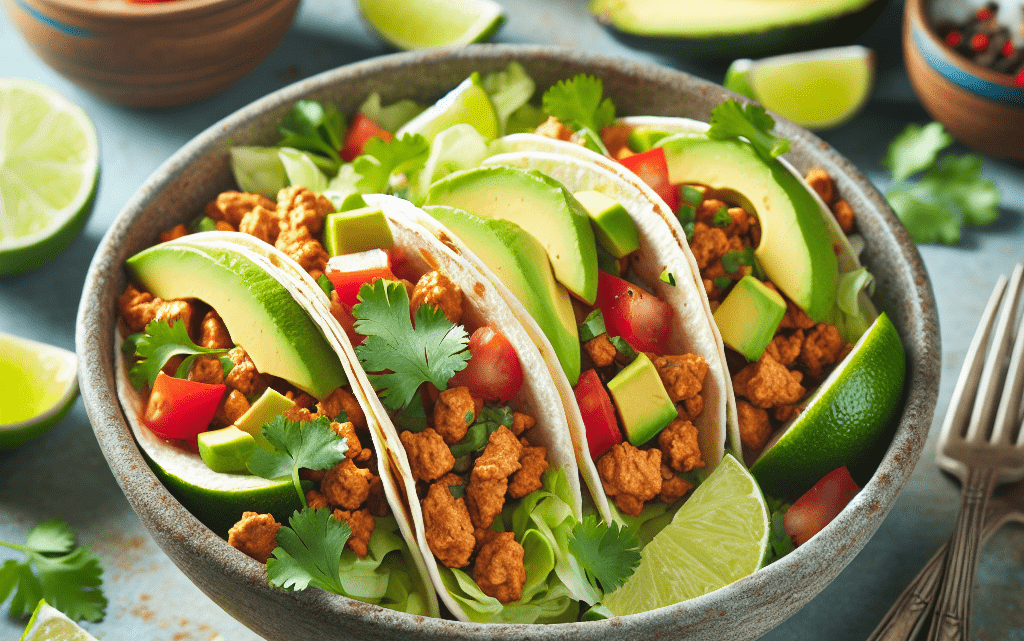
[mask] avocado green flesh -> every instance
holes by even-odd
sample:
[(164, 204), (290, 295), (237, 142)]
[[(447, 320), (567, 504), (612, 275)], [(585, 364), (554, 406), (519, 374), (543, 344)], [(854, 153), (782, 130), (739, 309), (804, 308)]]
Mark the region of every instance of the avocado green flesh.
[(246, 462), (253, 450), (257, 447), (256, 442), (252, 435), (234, 426), (219, 429), (200, 433), (197, 437), (197, 443), (200, 456), (204, 463), (214, 472), (229, 473), (239, 472), (243, 473), (247, 472)]
[(589, 215), (561, 184), (538, 172), (503, 166), (488, 166), (452, 174), (431, 186), (427, 200), (427, 205), (443, 205), (465, 210), (479, 217), (511, 220), (542, 243), (547, 252), (556, 279), (579, 298), (593, 305), (597, 292), (597, 270), (596, 245)]
[(612, 400), (615, 405), (623, 428), (630, 443), (638, 447), (648, 442), (678, 416), (675, 406), (668, 394), (655, 367), (646, 354), (640, 353), (634, 361), (624, 368), (608, 382), (608, 390)]
[(591, 217), (596, 240), (599, 246), (617, 258), (621, 258), (639, 248), (639, 233), (635, 222), (622, 205), (613, 199), (597, 191), (589, 190), (573, 194)]
[(284, 286), (262, 268), (240, 254), (224, 248), (190, 246), (183, 243), (161, 243), (137, 254), (127, 260), (128, 271), (133, 279), (154, 296), (165, 299), (195, 298), (205, 302), (218, 312), (236, 345), (243, 347), (260, 373), (281, 377), (319, 400), (346, 382), (345, 372), (338, 356), (316, 324)]
[(577, 326), (568, 293), (554, 278), (544, 249), (540, 242), (512, 221), (482, 218), (461, 210), (440, 206), (426, 206), (424, 210), (450, 230), (484, 263), (526, 308), (551, 344), (562, 368), (571, 384), (575, 385), (580, 375), (581, 360)]
[(714, 312), (714, 318), (724, 341), (727, 345), (741, 354), (749, 361), (755, 361), (761, 356), (773, 337), (786, 311), (786, 304), (780, 295), (751, 276), (744, 276), (734, 287)]
[(284, 396), (269, 386), (264, 392), (234, 424), (238, 428), (250, 434), (255, 441), (257, 445), (272, 453), (275, 449), (262, 433), (263, 426), (277, 416), (285, 413), (294, 406), (294, 401)]
[(755, 254), (769, 279), (815, 321), (829, 321), (834, 311), (838, 278), (838, 262), (832, 246), (831, 236), (818, 204), (804, 184), (777, 160), (766, 162), (747, 143), (736, 140), (713, 140), (701, 135), (681, 135), (669, 136), (657, 144), (664, 148), (671, 184), (696, 183), (734, 193), (744, 208), (757, 215), (763, 235)]
[(324, 246), (330, 257), (355, 253), (376, 249), (387, 249), (394, 245), (393, 237), (387, 221), (380, 208), (364, 207), (361, 208), (328, 214), (324, 226)]

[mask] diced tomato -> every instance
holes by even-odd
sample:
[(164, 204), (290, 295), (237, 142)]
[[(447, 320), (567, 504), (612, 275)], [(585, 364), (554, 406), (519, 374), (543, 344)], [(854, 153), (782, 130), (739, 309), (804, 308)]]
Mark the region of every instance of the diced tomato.
[(622, 442), (622, 435), (618, 425), (615, 410), (608, 394), (595, 371), (591, 369), (581, 375), (575, 389), (575, 395), (585, 426), (589, 449), (593, 462), (615, 445)]
[(346, 135), (344, 146), (340, 153), (343, 161), (350, 162), (363, 153), (363, 147), (366, 141), (374, 137), (382, 139), (386, 142), (390, 142), (393, 136), (390, 132), (380, 127), (361, 112), (357, 112), (352, 121)]
[(621, 336), (637, 351), (652, 352), (662, 354), (666, 352), (672, 321), (672, 311), (671, 306), (645, 290), (625, 280), (599, 270), (598, 290), (596, 304), (602, 311), (606, 328), (610, 336)]
[(362, 284), (372, 282), (379, 278), (396, 280), (391, 268), (389, 254), (381, 249), (374, 249), (369, 251), (332, 258), (327, 263), (325, 274), (334, 286), (341, 302), (350, 310), (358, 301), (358, 293)]
[(638, 176), (660, 196), (674, 213), (678, 211), (680, 203), (678, 189), (670, 183), (666, 158), (663, 148), (658, 147), (645, 152), (622, 158), (620, 162)]
[(808, 540), (834, 519), (860, 489), (856, 484), (847, 468), (843, 466), (834, 470), (825, 476), (796, 501), (792, 505), (785, 514), (783, 519), (784, 529), (798, 547)]
[(206, 431), (216, 412), (221, 399), (227, 390), (224, 384), (208, 384), (176, 378), (160, 372), (155, 380), (142, 421), (157, 436), (164, 439), (179, 439), (192, 441), (200, 433)]
[(486, 400), (504, 402), (515, 396), (521, 387), (523, 379), (523, 371), (516, 350), (504, 335), (488, 326), (477, 328), (471, 335), (468, 347), (471, 355), (466, 368), (456, 373), (449, 381), (449, 387), (467, 386), (472, 396)]

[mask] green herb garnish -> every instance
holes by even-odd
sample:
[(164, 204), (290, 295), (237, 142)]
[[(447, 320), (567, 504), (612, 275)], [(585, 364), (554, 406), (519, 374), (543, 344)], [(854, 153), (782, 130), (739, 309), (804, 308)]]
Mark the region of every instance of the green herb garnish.
[(331, 293), (335, 289), (333, 284), (330, 280), (325, 274), (321, 274), (316, 280), (317, 283), (329, 300)]
[(569, 535), (568, 550), (582, 565), (589, 581), (605, 593), (609, 593), (624, 583), (633, 573), (641, 560), (640, 541), (636, 534), (629, 532), (624, 528), (620, 530), (617, 523), (604, 524), (599, 522), (594, 515), (588, 515), (581, 521), (574, 524)]
[(707, 136), (714, 139), (746, 139), (763, 159), (770, 160), (789, 151), (790, 145), (789, 140), (770, 133), (775, 125), (774, 119), (768, 115), (763, 107), (750, 104), (744, 106), (734, 100), (727, 100), (714, 108)]
[(723, 269), (730, 274), (736, 274), (742, 266), (749, 266), (754, 267), (756, 263), (756, 258), (753, 248), (746, 248), (741, 250), (735, 250), (727, 252), (721, 258)]
[(576, 132), (585, 127), (599, 134), (603, 127), (613, 124), (615, 119), (615, 106), (609, 98), (603, 98), (603, 82), (598, 78), (584, 74), (579, 74), (571, 79), (561, 81), (547, 90), (542, 97), (542, 108), (548, 114), (555, 117), (564, 125)]
[(698, 207), (704, 200), (704, 193), (699, 189), (690, 185), (682, 185), (679, 190), (680, 199), (683, 204), (688, 205), (694, 208)]
[(348, 448), (346, 440), (331, 429), (330, 420), (323, 416), (311, 421), (300, 422), (290, 421), (279, 415), (263, 426), (262, 433), (277, 450), (272, 452), (259, 448), (254, 449), (247, 464), (248, 469), (254, 474), (266, 479), (278, 479), (290, 476), (299, 498), (300, 504), (305, 506), (305, 496), (299, 476), (299, 469), (322, 470), (330, 469), (342, 461)]
[(216, 231), (216, 221), (209, 217), (204, 215), (201, 215), (191, 220), (187, 226), (190, 233), (195, 233), (212, 231)]
[(771, 563), (786, 555), (794, 549), (793, 542), (784, 529), (784, 516), (790, 504), (766, 495), (766, 505), (769, 511), (770, 515), (769, 552), (766, 563)]
[(280, 129), (281, 139), (277, 146), (292, 148), (310, 153), (313, 160), (325, 173), (331, 176), (336, 174), (342, 162), (339, 151), (343, 147), (346, 125), (343, 117), (335, 105), (306, 100), (298, 100), (284, 116)]
[(620, 336), (610, 336), (609, 339), (611, 343), (620, 354), (630, 361), (634, 360), (638, 355), (637, 353), (627, 341)]
[(725, 228), (734, 222), (731, 215), (729, 215), (727, 208), (722, 206), (715, 214), (712, 220), (712, 225), (721, 228)]
[(603, 317), (602, 311), (598, 308), (596, 308), (588, 314), (584, 321), (579, 327), (579, 337), (582, 342), (587, 342), (607, 332)]
[(713, 284), (720, 289), (725, 289), (733, 282), (731, 278), (725, 277), (719, 277), (712, 280)]
[(6, 560), (0, 568), (0, 604), (12, 595), (8, 614), (13, 617), (24, 617), (31, 614), (41, 598), (74, 620), (102, 621), (108, 602), (101, 589), (103, 572), (95, 555), (85, 547), (76, 547), (77, 539), (68, 523), (52, 520), (40, 523), (32, 529), (23, 545), (0, 541), (0, 546), (23, 553), (28, 557), (24, 561)]
[(660, 280), (672, 286), (676, 286), (676, 279), (673, 273), (669, 271), (667, 266), (663, 271), (659, 277)]
[(511, 427), (514, 418), (513, 413), (509, 407), (505, 406), (496, 408), (492, 407), (483, 407), (475, 423), (469, 428), (465, 437), (457, 443), (450, 447), (453, 457), (458, 458), (477, 451), (484, 449), (491, 434), (502, 426)]
[[(152, 386), (161, 370), (172, 357), (182, 355), (187, 356), (177, 368), (175, 376), (182, 379), (186, 376), (192, 363), (198, 356), (206, 354), (210, 355), (225, 354), (229, 349), (199, 347), (191, 340), (183, 322), (172, 323), (168, 321), (153, 320), (146, 327), (144, 333), (133, 334), (126, 338), (122, 346), (123, 351), (131, 350), (139, 359), (129, 371), (129, 380), (136, 389), (140, 389), (146, 384)], [(234, 364), (228, 357), (222, 357), (221, 362), (227, 373)]]
[(306, 508), (295, 512), (289, 519), (289, 525), (280, 527), (277, 534), (278, 547), (274, 549), (272, 557), (267, 560), (266, 571), (269, 585), (289, 590), (303, 590), (310, 586), (341, 594), (345, 593), (340, 574), (340, 563), (347, 541), (351, 535), (351, 529), (347, 522), (335, 518), (330, 508)]
[(403, 182), (424, 166), (428, 158), (431, 144), (420, 134), (405, 134), (388, 142), (380, 138), (370, 138), (364, 144), (362, 154), (353, 160), (354, 171), (361, 176), (356, 185), (362, 193), (393, 193), (393, 182)]

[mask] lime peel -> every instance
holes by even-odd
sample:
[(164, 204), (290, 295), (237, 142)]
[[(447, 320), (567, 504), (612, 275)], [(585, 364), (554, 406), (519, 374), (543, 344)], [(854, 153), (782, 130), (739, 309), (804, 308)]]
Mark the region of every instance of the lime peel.
[(0, 451), (14, 447), (41, 435), (50, 429), (68, 413), (77, 398), (79, 390), (76, 377), (77, 359), (73, 352), (40, 342), (0, 333), (0, 351), (4, 356), (0, 363), (0, 388), (3, 392), (0, 402)]
[(97, 639), (60, 611), (40, 599), (30, 619), (20, 641), (97, 641)]
[(363, 16), (383, 39), (400, 49), (407, 50), (460, 46), (488, 40), (505, 21), (505, 15), (500, 5), (490, 0), (404, 0), (400, 2), (393, 0), (359, 0), (359, 7)]

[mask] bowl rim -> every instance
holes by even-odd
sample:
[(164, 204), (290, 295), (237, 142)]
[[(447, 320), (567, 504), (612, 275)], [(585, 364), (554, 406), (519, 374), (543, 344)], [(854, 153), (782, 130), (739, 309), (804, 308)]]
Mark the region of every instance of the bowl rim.
[[(36, 9), (44, 7), (59, 16), (118, 21), (164, 21), (168, 19), (190, 18), (195, 16), (223, 11), (249, 4), (255, 0), (149, 0), (141, 2), (129, 0), (15, 0), (22, 7)], [(260, 0), (264, 4), (282, 2), (296, 2), (300, 0)]]
[[(688, 626), (735, 613), (749, 629), (765, 633), (796, 611), (772, 614), (772, 604), (784, 609), (794, 599), (779, 597), (779, 602), (760, 596), (786, 575), (827, 578), (800, 605), (817, 595), (866, 544), (892, 506), (921, 454), (937, 401), (941, 351), (937, 313), (931, 284), (917, 248), (880, 193), (866, 177), (827, 143), (777, 114), (777, 130), (794, 142), (794, 152), (813, 154), (834, 177), (842, 173), (846, 189), (880, 215), (879, 237), (896, 251), (892, 270), (896, 284), (910, 292), (903, 299), (908, 365), (905, 399), (893, 439), (872, 477), (853, 500), (823, 532), (779, 561), (734, 583), (694, 599), (655, 610), (602, 621), (539, 625), (466, 623), (439, 619), (436, 626), (426, 625), (423, 617), (387, 610), (318, 591), (290, 594), (293, 601), (342, 621), (356, 617), (361, 622), (387, 623), (395, 633), (409, 633), (424, 638), (496, 639), (506, 635), (544, 639), (599, 639), (623, 631), (623, 623), (634, 623), (641, 631), (672, 630), (679, 633)], [(97, 335), (94, 321), (103, 316), (102, 306), (116, 301), (116, 292), (104, 290), (120, 285), (123, 274), (118, 243), (123, 242), (135, 216), (141, 214), (203, 150), (262, 113), (341, 84), (348, 78), (372, 76), (420, 65), (468, 61), (480, 64), (514, 60), (616, 70), (680, 92), (682, 88), (746, 102), (752, 101), (703, 79), (656, 64), (548, 45), (479, 44), (454, 50), (396, 53), (346, 65), (289, 85), (259, 99), (210, 126), (165, 161), (129, 200), (105, 234), (90, 265), (76, 323), (76, 338), (82, 394), (96, 437), (118, 483), (150, 533), (186, 574), (188, 562), (176, 557), (174, 547), (183, 545), (188, 553), (218, 559), (218, 572), (240, 582), (263, 581), (253, 588), (261, 594), (279, 591), (267, 587), (262, 564), (243, 556), (191, 515), (152, 474), (126, 424), (111, 379), (113, 351), (103, 352), (109, 338)], [(156, 489), (162, 500), (159, 508), (141, 502), (140, 493)], [(743, 613), (735, 608), (743, 600), (763, 603), (766, 609)], [(820, 558), (848, 554), (841, 565), (822, 567)], [(855, 533), (853, 538), (831, 541), (826, 533), (841, 530)], [(126, 456), (131, 461), (133, 478), (114, 460)], [(173, 505), (177, 518), (167, 520), (167, 501)]]
[[(911, 37), (921, 34), (935, 50), (929, 54), (936, 54), (941, 57), (941, 61), (956, 68), (964, 73), (972, 75), (985, 81), (999, 86), (1012, 92), (1019, 92), (1024, 99), (1024, 86), (1015, 84), (1012, 77), (1008, 74), (1003, 74), (976, 63), (955, 52), (940, 39), (935, 31), (931, 15), (928, 10), (932, 0), (906, 0), (906, 14), (911, 26)], [(949, 77), (944, 73), (940, 72), (945, 77)], [(933, 66), (930, 60), (928, 65)], [(1020, 104), (1021, 100), (1016, 103)]]

